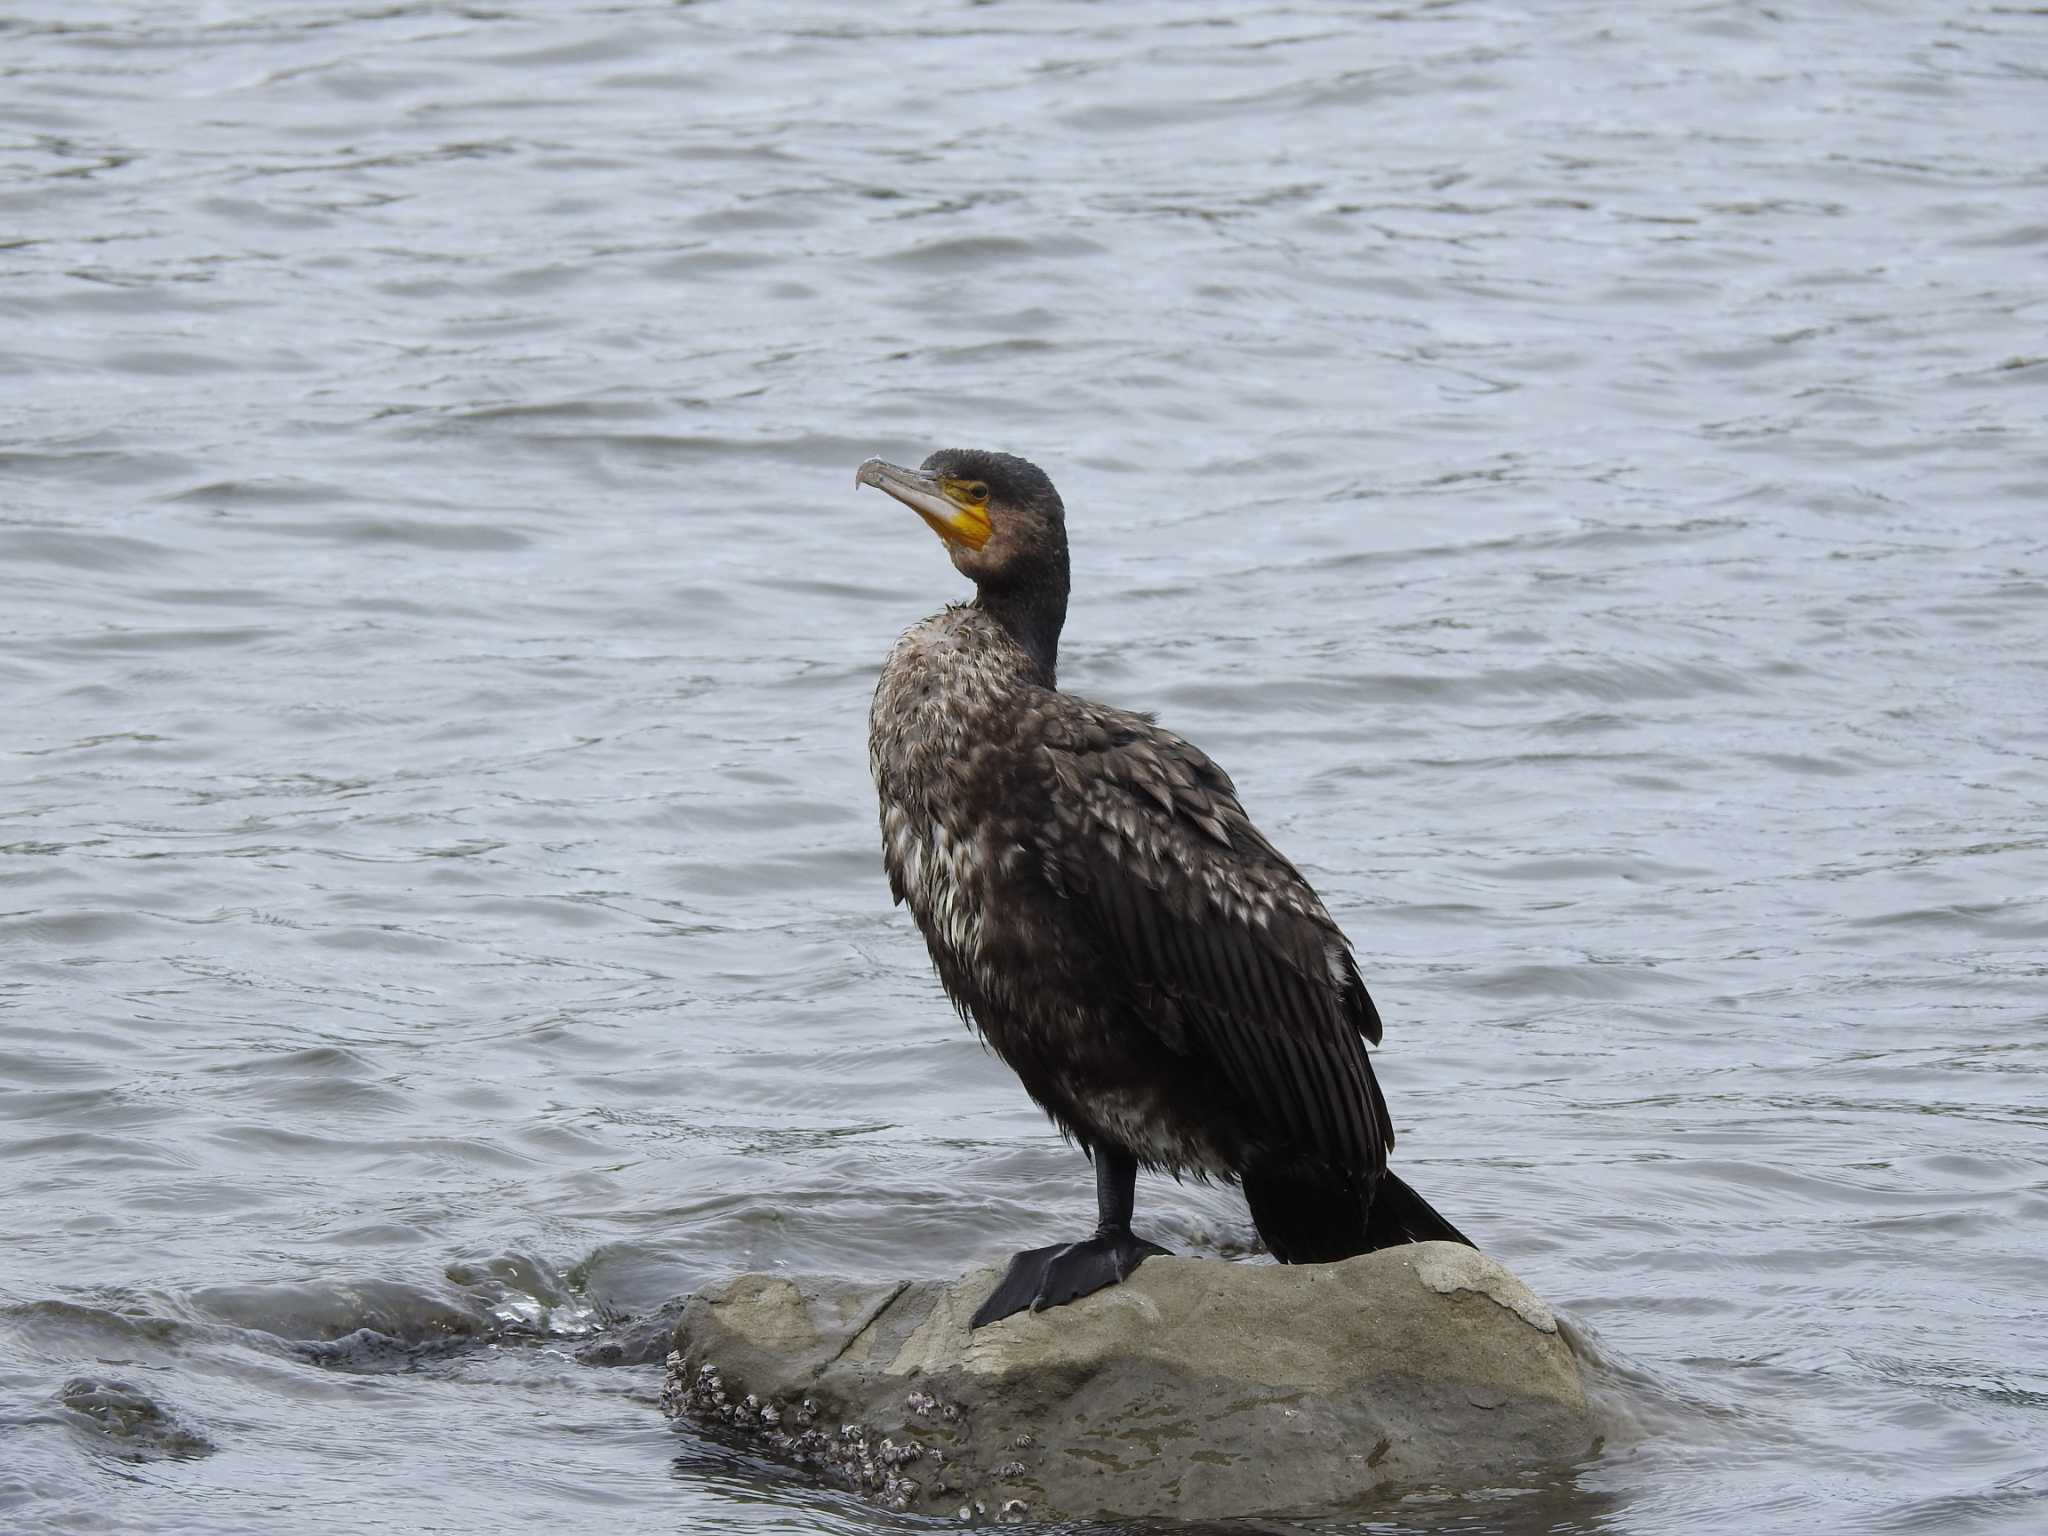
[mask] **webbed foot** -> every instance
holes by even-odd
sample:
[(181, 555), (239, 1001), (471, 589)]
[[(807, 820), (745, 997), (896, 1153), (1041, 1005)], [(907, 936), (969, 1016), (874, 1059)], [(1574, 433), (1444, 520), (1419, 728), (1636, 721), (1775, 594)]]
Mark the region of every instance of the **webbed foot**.
[(1169, 1255), (1169, 1250), (1135, 1236), (1128, 1228), (1099, 1231), (1087, 1240), (1016, 1253), (1001, 1281), (974, 1314), (969, 1328), (978, 1328), (1026, 1309), (1041, 1311), (1064, 1304), (1126, 1279), (1148, 1256)]

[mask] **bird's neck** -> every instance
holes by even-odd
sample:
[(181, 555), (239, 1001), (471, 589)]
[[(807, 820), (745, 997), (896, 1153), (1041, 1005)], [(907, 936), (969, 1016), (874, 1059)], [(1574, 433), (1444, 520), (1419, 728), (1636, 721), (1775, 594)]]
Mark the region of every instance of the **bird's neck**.
[(1049, 688), (1056, 686), (1058, 645), (1066, 614), (1069, 591), (1068, 573), (1063, 561), (1055, 567), (1036, 571), (1007, 582), (985, 581), (978, 586), (977, 604), (994, 619), (1043, 675), (1034, 680)]

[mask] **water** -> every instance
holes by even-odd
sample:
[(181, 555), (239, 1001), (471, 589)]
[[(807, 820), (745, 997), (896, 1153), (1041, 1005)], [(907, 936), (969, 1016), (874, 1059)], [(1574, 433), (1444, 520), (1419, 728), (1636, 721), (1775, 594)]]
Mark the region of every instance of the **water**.
[[(31, 0), (0, 23), (0, 1401), (0, 1524), (20, 1531), (865, 1530), (877, 1518), (670, 1431), (652, 1409), (653, 1371), (577, 1364), (595, 1330), (736, 1269), (942, 1275), (1073, 1229), (1089, 1208), (1086, 1169), (947, 1011), (881, 878), (863, 738), (872, 677), (894, 633), (960, 591), (933, 538), (851, 469), (956, 443), (1026, 452), (1066, 493), (1078, 559), (1064, 681), (1163, 717), (1216, 755), (1352, 932), (1389, 1027), (1380, 1063), (1412, 1180), (1569, 1315), (1595, 1355), (1613, 1441), (1565, 1487), (1390, 1511), (1398, 1528), (1473, 1531), (2035, 1530), (2048, 1518), (2047, 567), (2045, 17), (2010, 6), (1435, 4), (1396, 7), (132, 4)], [(1251, 1237), (1237, 1197), (1144, 1180), (1140, 1215), (1171, 1247), (1228, 1252)]]

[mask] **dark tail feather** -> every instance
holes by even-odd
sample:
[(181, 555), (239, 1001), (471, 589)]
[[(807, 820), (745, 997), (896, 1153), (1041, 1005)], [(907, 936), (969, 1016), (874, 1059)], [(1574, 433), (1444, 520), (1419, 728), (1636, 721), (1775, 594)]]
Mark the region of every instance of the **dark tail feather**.
[(1385, 1172), (1369, 1202), (1358, 1185), (1348, 1178), (1308, 1179), (1297, 1173), (1251, 1172), (1242, 1176), (1242, 1185), (1256, 1228), (1275, 1258), (1286, 1264), (1331, 1262), (1402, 1243), (1441, 1240), (1476, 1246), (1398, 1176)]
[(1390, 1171), (1383, 1175), (1369, 1211), (1366, 1233), (1368, 1251), (1404, 1242), (1447, 1241), (1473, 1247), (1478, 1247), (1402, 1179)]

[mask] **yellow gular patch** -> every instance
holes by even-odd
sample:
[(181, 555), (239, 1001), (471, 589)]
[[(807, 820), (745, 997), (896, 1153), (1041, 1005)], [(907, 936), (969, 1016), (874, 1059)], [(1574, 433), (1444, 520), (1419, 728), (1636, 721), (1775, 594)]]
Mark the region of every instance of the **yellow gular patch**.
[(921, 506), (915, 508), (942, 538), (978, 551), (989, 541), (992, 531), (987, 511), (987, 489), (980, 482), (949, 479), (940, 482), (949, 506), (945, 513), (937, 514)]

